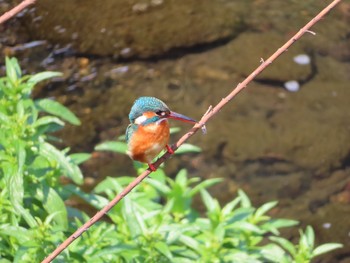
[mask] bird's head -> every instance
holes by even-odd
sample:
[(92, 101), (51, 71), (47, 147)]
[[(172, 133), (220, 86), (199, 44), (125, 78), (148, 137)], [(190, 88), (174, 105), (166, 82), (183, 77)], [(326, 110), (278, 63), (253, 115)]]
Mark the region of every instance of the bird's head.
[(154, 123), (158, 123), (170, 118), (179, 120), (185, 122), (196, 123), (196, 121), (188, 117), (178, 113), (171, 111), (165, 103), (158, 99), (153, 97), (139, 97), (134, 103), (131, 109), (129, 116), (130, 122), (134, 124), (141, 125), (146, 125)]

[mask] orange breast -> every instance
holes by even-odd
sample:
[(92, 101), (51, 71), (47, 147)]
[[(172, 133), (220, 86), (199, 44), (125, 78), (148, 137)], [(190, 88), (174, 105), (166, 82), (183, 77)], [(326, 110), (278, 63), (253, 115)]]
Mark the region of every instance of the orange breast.
[(139, 125), (138, 129), (134, 132), (128, 146), (129, 150), (128, 154), (129, 154), (131, 158), (138, 161), (147, 163), (151, 163), (154, 158), (164, 149), (166, 145), (169, 141), (169, 126), (167, 120), (164, 120), (158, 124), (150, 124), (143, 126)]

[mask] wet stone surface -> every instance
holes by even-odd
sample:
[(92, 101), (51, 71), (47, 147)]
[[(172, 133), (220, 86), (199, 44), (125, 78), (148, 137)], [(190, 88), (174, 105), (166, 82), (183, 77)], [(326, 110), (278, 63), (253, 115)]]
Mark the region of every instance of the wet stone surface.
[[(324, 7), (324, 2), (315, 0), (305, 1), (256, 0), (252, 1), (212, 1), (198, 5), (198, 1), (159, 1), (129, 2), (118, 9), (113, 5), (120, 5), (119, 1), (109, 1), (100, 11), (114, 10), (105, 16), (96, 16), (96, 1), (87, 1), (78, 11), (69, 12), (72, 2), (39, 1), (36, 6), (37, 10), (26, 17), (34, 16), (35, 26), (21, 26), (23, 19), (15, 20), (4, 27), (1, 39), (2, 56), (13, 55), (18, 57), (25, 72), (31, 73), (46, 70), (62, 71), (64, 76), (38, 86), (33, 95), (37, 97), (51, 97), (65, 104), (78, 115), (82, 122), (80, 127), (67, 126), (58, 136), (64, 138), (61, 147), (70, 146), (73, 151), (93, 151), (94, 146), (101, 142), (114, 139), (123, 134), (128, 123), (127, 116), (133, 101), (140, 96), (154, 96), (163, 100), (174, 110), (197, 119), (225, 96), (246, 76), (294, 33), (319, 10)], [(317, 35), (307, 34), (268, 68), (264, 73), (208, 123), (206, 135), (197, 134), (189, 140), (203, 149), (202, 153), (177, 156), (168, 160), (166, 168), (168, 175), (173, 177), (181, 167), (186, 167), (191, 175), (205, 178), (224, 177), (225, 182), (210, 189), (222, 203), (233, 199), (238, 188), (246, 190), (257, 205), (270, 200), (280, 200), (273, 216), (300, 219), (303, 226), (310, 224), (314, 227), (320, 242), (342, 242), (345, 249), (335, 251), (318, 262), (349, 262), (350, 240), (349, 233), (350, 179), (350, 113), (349, 109), (350, 93), (349, 32), (350, 8), (348, 3), (342, 3), (313, 29)], [(94, 153), (94, 157), (83, 166), (87, 190), (106, 176), (117, 176), (134, 173), (129, 157), (108, 153)], [(288, 92), (282, 84), (290, 80), (299, 80), (301, 85), (299, 92)], [(310, 55), (310, 64), (300, 65), (294, 62), (294, 57), (301, 54)], [(133, 59), (128, 62), (117, 59), (130, 56), (121, 52), (131, 46)], [(86, 17), (93, 20), (88, 33), (83, 27)], [(172, 126), (180, 126), (185, 132), (189, 127), (185, 124), (171, 122)], [(181, 48), (177, 56), (169, 55), (172, 48)], [(204, 49), (197, 46), (204, 43), (208, 46)], [(120, 41), (120, 46), (114, 47), (115, 41)], [(79, 35), (72, 34), (79, 29)], [(174, 135), (173, 142), (180, 135)], [(70, 49), (64, 44), (72, 44)]]
[[(112, 55), (116, 58), (146, 58), (152, 56), (158, 56), (163, 57), (166, 53), (176, 54), (177, 50), (232, 39), (243, 29), (244, 23), (243, 19), (248, 10), (245, 1), (221, 1), (203, 0), (199, 2), (195, 0), (127, 1), (106, 0), (102, 3), (93, 0), (79, 1), (62, 0), (59, 5), (55, 1), (44, 0), (37, 3), (27, 17), (32, 23), (25, 23), (30, 35), (36, 38), (44, 38), (62, 45), (71, 44), (80, 53), (99, 55)], [(33, 23), (33, 17), (37, 18)]]

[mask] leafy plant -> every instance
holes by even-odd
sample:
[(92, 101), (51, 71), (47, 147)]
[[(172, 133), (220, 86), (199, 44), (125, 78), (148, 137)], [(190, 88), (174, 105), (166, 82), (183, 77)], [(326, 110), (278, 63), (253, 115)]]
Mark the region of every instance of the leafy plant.
[[(340, 247), (340, 244), (325, 244), (314, 248), (314, 233), (311, 227), (300, 233), (299, 243), (295, 244), (278, 235), (281, 228), (294, 226), (298, 223), (293, 220), (272, 218), (267, 214), (278, 202), (269, 202), (258, 208), (254, 207), (246, 194), (242, 191), (238, 191), (238, 196), (223, 207), (206, 189), (222, 180), (217, 178), (202, 181), (198, 178), (189, 178), (186, 170), (181, 170), (174, 179), (168, 177), (162, 168), (161, 167), (107, 214), (105, 220), (94, 225), (57, 258), (57, 262), (215, 262), (309, 262), (318, 255)], [(90, 158), (89, 154), (68, 154), (68, 149), (59, 150), (49, 142), (51, 132), (61, 129), (65, 121), (76, 125), (81, 124), (76, 116), (62, 105), (53, 100), (44, 99), (33, 101), (29, 95), (37, 82), (61, 75), (55, 72), (45, 72), (30, 76), (23, 76), (16, 59), (6, 58), (6, 77), (0, 78), (0, 256), (0, 262), (39, 262), (71, 233), (90, 218), (82, 211), (66, 206), (64, 202), (73, 195), (78, 196), (97, 209), (101, 208), (135, 178), (129, 176), (114, 178), (108, 177), (97, 185), (91, 193), (85, 193), (78, 186), (83, 180), (78, 164)], [(111, 150), (125, 155), (126, 145), (123, 140), (111, 142), (106, 142), (96, 147), (97, 150)], [(199, 194), (206, 210), (202, 213), (194, 208), (193, 199)], [(180, 152), (199, 152), (199, 148), (192, 145), (185, 145)], [(58, 179), (62, 176), (67, 176), (74, 184), (62, 185)], [(135, 162), (135, 170), (145, 169)]]
[(315, 238), (313, 229), (309, 225), (304, 232), (300, 230), (300, 239), (298, 244), (294, 245), (289, 241), (280, 237), (270, 237), (270, 239), (280, 245), (284, 249), (289, 253), (280, 257), (280, 262), (291, 262), (293, 258), (295, 262), (310, 262), (314, 258), (322, 254), (326, 253), (335, 249), (341, 248), (342, 246), (341, 244), (333, 243), (329, 243), (321, 245), (315, 248), (314, 240)]
[[(312, 228), (308, 226), (305, 233), (301, 232), (300, 243), (295, 245), (288, 240), (279, 236), (281, 228), (296, 226), (299, 222), (288, 219), (274, 219), (267, 214), (278, 202), (269, 202), (258, 208), (254, 207), (246, 194), (242, 190), (238, 191), (238, 197), (222, 207), (216, 199), (212, 197), (206, 189), (211, 186), (220, 182), (218, 178), (202, 181), (198, 178), (188, 178), (187, 170), (181, 170), (174, 179), (168, 178), (160, 167), (151, 177), (146, 179), (118, 205), (110, 211), (107, 215), (116, 227), (111, 243), (106, 246), (100, 246), (98, 255), (102, 261), (114, 260), (119, 262), (310, 262), (314, 257), (340, 247), (340, 244), (327, 244), (314, 248)], [(107, 178), (100, 182), (90, 194), (83, 193), (76, 187), (71, 187), (70, 191), (79, 196), (97, 209), (101, 209), (105, 205), (127, 185), (134, 179), (130, 177)], [(126, 146), (124, 141), (106, 142), (96, 147), (97, 150), (109, 150), (119, 153), (125, 154)], [(199, 193), (207, 212), (203, 215), (193, 207), (193, 198)], [(98, 243), (102, 243), (103, 237), (98, 236)], [(188, 146), (188, 151), (195, 149)]]
[(13, 58), (6, 58), (6, 77), (0, 78), (0, 188), (0, 258), (16, 262), (32, 261), (36, 258), (41, 259), (54, 247), (58, 240), (64, 236), (62, 232), (68, 230), (68, 222), (67, 211), (62, 192), (64, 188), (59, 181), (60, 176), (65, 175), (77, 184), (82, 183), (83, 177), (81, 172), (74, 160), (78, 155), (71, 156), (67, 154), (68, 150), (61, 151), (48, 142), (48, 133), (61, 129), (64, 125), (63, 120), (76, 125), (80, 124), (78, 118), (64, 106), (54, 100), (44, 99), (34, 101), (31, 97), (31, 93), (34, 87), (38, 82), (62, 75), (56, 72), (42, 72), (32, 76), (28, 75), (23, 76), (17, 60)]
[[(306, 232), (301, 234), (300, 243), (295, 245), (286, 239), (279, 236), (279, 229), (294, 226), (299, 222), (288, 219), (274, 219), (267, 214), (278, 202), (269, 202), (258, 208), (254, 207), (246, 194), (239, 189), (237, 197), (222, 208), (218, 201), (210, 195), (206, 188), (219, 182), (219, 179), (206, 180), (200, 183), (198, 178), (189, 179), (186, 170), (181, 170), (174, 179), (166, 178), (165, 182), (152, 178), (147, 179), (118, 205), (109, 212), (108, 216), (113, 223), (113, 231), (105, 235), (95, 235), (95, 244), (102, 244), (109, 240), (110, 244), (105, 246), (99, 245), (98, 254), (102, 262), (113, 260), (119, 262), (276, 262), (310, 262), (314, 257), (340, 247), (340, 244), (325, 244), (314, 249), (312, 227), (307, 227)], [(89, 194), (83, 193), (77, 188), (69, 189), (99, 210), (103, 206), (126, 186), (133, 179), (128, 177), (113, 178), (109, 177), (96, 186), (93, 192)], [(205, 215), (201, 215), (192, 205), (193, 197), (199, 192), (206, 209)], [(89, 262), (95, 259), (95, 255), (85, 259)], [(85, 244), (83, 236), (78, 246)]]

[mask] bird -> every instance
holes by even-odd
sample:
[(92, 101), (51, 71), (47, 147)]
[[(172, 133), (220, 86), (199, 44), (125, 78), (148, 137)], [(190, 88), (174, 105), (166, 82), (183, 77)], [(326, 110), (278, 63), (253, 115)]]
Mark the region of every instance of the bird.
[(170, 129), (168, 119), (174, 119), (189, 123), (196, 123), (195, 120), (186, 116), (170, 110), (168, 106), (162, 101), (154, 97), (139, 97), (134, 103), (130, 111), (129, 116), (130, 123), (127, 128), (126, 131), (127, 153), (131, 159), (148, 164), (150, 170), (155, 172), (156, 168), (152, 163), (152, 161), (164, 148), (171, 154), (175, 153), (169, 145)]

